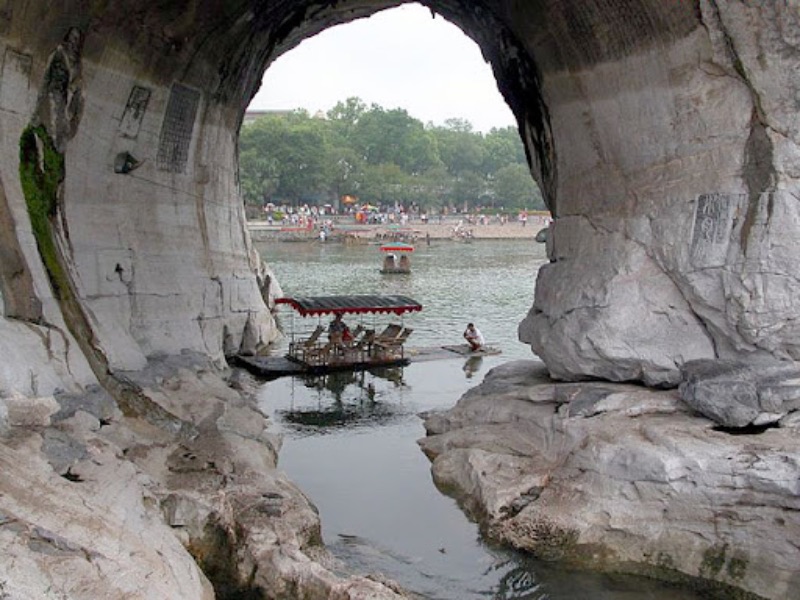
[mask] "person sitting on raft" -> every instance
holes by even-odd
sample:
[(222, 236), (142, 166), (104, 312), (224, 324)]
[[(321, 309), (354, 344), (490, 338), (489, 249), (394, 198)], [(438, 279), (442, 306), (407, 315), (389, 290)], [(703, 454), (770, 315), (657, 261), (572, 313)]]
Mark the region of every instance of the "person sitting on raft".
[(474, 352), (480, 349), (485, 343), (483, 336), (479, 330), (475, 327), (473, 323), (469, 323), (462, 336), (466, 339), (470, 346), (470, 350)]
[(349, 328), (342, 319), (342, 314), (337, 313), (329, 325), (328, 332), (329, 340), (338, 347), (342, 347), (343, 343), (346, 343), (352, 341), (352, 335)]

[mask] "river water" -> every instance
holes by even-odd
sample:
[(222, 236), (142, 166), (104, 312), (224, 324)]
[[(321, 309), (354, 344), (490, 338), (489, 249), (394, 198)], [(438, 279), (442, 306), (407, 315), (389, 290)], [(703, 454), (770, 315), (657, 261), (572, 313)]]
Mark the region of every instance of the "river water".
[[(272, 267), (286, 295), (375, 294), (404, 294), (423, 304), (423, 311), (404, 317), (405, 325), (414, 328), (408, 346), (459, 344), (467, 321), (474, 321), (491, 345), (499, 346), (503, 355), (413, 363), (403, 368), (311, 378), (283, 378), (263, 384), (258, 401), (285, 439), (278, 464), (319, 507), (326, 546), (341, 562), (343, 571), (362, 574), (382, 573), (423, 598), (435, 600), (581, 600), (679, 600), (698, 598), (689, 591), (645, 579), (567, 571), (558, 566), (487, 544), (453, 499), (439, 492), (432, 481), (429, 462), (415, 442), (425, 435), (419, 412), (449, 408), (493, 366), (517, 358), (535, 358), (528, 347), (517, 341), (516, 328), (532, 303), (536, 271), (546, 260), (543, 247), (532, 240), (478, 241), (471, 243), (443, 242), (418, 245), (412, 257), (411, 275), (380, 275), (381, 256), (377, 247), (314, 243), (276, 243), (258, 246), (263, 256)], [(282, 307), (279, 319), (284, 328), (309, 331), (317, 325), (318, 319), (301, 319)], [(375, 327), (384, 321), (365, 317), (364, 326)], [(285, 351), (285, 341), (275, 351)]]

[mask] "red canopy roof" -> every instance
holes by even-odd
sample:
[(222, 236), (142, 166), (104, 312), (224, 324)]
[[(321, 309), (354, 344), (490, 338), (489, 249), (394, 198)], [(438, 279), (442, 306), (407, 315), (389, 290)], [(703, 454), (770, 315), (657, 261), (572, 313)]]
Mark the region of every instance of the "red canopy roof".
[(422, 310), (422, 305), (407, 296), (393, 295), (389, 296), (365, 295), (356, 295), (354, 296), (346, 296), (284, 297), (276, 300), (276, 304), (288, 304), (303, 316), (329, 314), (368, 313), (392, 313), (397, 315)]
[(384, 252), (414, 252), (414, 246), (410, 244), (398, 242), (393, 243), (387, 243), (380, 246), (380, 250)]

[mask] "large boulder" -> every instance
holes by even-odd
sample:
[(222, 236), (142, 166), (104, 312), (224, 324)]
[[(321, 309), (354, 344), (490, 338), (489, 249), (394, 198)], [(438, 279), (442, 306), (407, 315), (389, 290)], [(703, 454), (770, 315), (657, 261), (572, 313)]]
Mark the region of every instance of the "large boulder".
[(561, 383), (551, 381), (541, 363), (518, 361), (491, 370), (482, 384), (466, 393), (451, 410), (425, 416), (428, 436), (418, 442), (432, 461), (433, 477), (441, 488), (449, 491), (496, 539), (544, 558), (606, 570), (638, 573), (720, 592), (722, 597), (795, 600), (800, 573), (800, 551), (795, 543), (800, 535), (800, 440), (796, 426), (738, 435), (720, 431), (715, 422), (694, 413), (681, 399), (677, 390), (656, 391), (633, 385), (595, 382)]
[(553, 262), (540, 268), (533, 307), (519, 327), (519, 336), (547, 365), (553, 378), (568, 380), (595, 378), (616, 381), (639, 381), (651, 386), (674, 387), (680, 382), (680, 366), (687, 360), (714, 357), (715, 351), (712, 339), (674, 282), (641, 246), (620, 233), (596, 230), (588, 218), (561, 218), (552, 228), (557, 245), (550, 251)]

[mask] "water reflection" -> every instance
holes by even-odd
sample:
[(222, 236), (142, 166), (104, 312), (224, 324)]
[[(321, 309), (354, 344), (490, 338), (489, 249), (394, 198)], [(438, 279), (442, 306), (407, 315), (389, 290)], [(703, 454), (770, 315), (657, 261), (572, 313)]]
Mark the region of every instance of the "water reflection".
[[(287, 429), (302, 435), (316, 435), (356, 428), (370, 428), (387, 425), (399, 417), (405, 417), (408, 413), (402, 404), (397, 404), (398, 391), (406, 385), (403, 376), (403, 367), (391, 367), (361, 371), (340, 371), (318, 376), (308, 376), (296, 377), (292, 387), (292, 401), (288, 407), (275, 410), (275, 414)], [(305, 393), (298, 398), (293, 387), (300, 382), (311, 394)]]
[(493, 598), (497, 600), (548, 600), (549, 596), (538, 581), (535, 572), (528, 566), (521, 566), (515, 561), (509, 560), (494, 564), (486, 571), (505, 571), (499, 578)]
[[(414, 328), (413, 347), (461, 343), (465, 317), (478, 322), (486, 338), (501, 347), (503, 355), (416, 362), (404, 368), (383, 372), (339, 373), (320, 378), (283, 378), (264, 384), (258, 402), (285, 436), (279, 464), (320, 509), (324, 542), (350, 573), (378, 573), (395, 580), (421, 598), (436, 600), (686, 600), (699, 598), (691, 592), (640, 579), (622, 579), (560, 569), (558, 563), (542, 563), (510, 551), (489, 546), (453, 499), (440, 493), (431, 480), (431, 464), (415, 442), (426, 434), (419, 413), (448, 409), (490, 369), (507, 360), (531, 357), (530, 349), (516, 339), (517, 325), (531, 306), (536, 269), (547, 261), (541, 244), (509, 242), (419, 246), (412, 277), (383, 278), (376, 267), (376, 247), (281, 244), (263, 250), (288, 295), (375, 293), (410, 295), (424, 304), (424, 311), (407, 316), (405, 325)], [(464, 280), (482, 293), (464, 295)]]
[(463, 368), (467, 379), (471, 379), (475, 373), (477, 373), (481, 369), (483, 362), (483, 356), (472, 356), (465, 361)]

